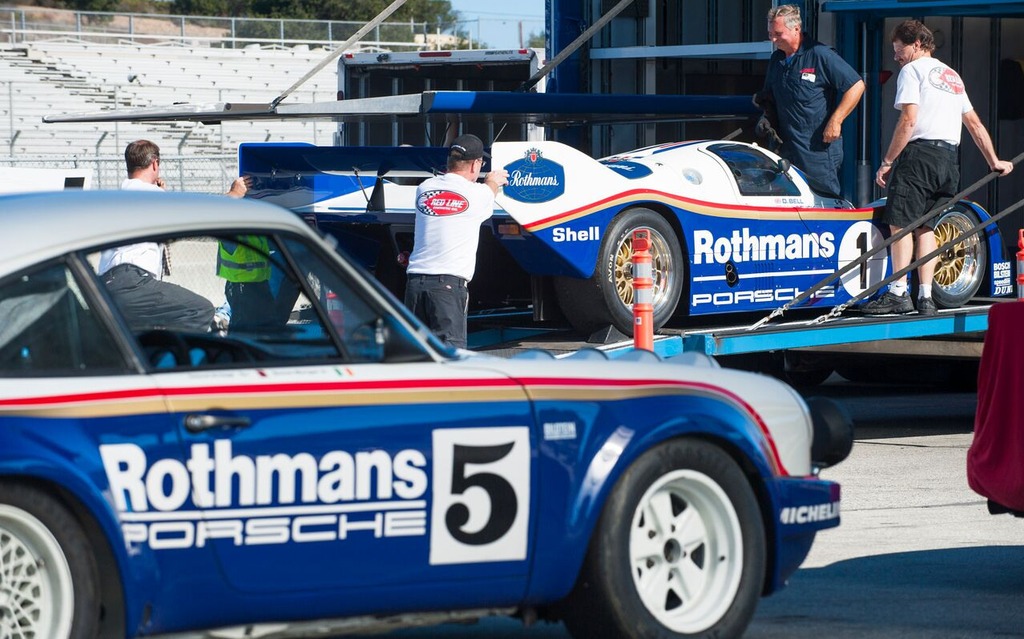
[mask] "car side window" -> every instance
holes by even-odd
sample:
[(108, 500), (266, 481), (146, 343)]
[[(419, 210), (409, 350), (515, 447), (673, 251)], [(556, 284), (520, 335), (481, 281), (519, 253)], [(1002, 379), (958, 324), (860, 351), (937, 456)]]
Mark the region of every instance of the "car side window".
[[(323, 362), (371, 362), (384, 360), (383, 336), (387, 332), (380, 313), (355, 293), (333, 265), (313, 258), (310, 250), (300, 238), (288, 238), (283, 247), (277, 235), (255, 234), (218, 234), (172, 238), (149, 238), (128, 247), (153, 244), (166, 256), (156, 273), (131, 263), (131, 252), (117, 246), (88, 256), (114, 305), (134, 335), (145, 360), (155, 369), (206, 368), (313, 364)], [(121, 251), (123, 258), (111, 259), (112, 251)]]
[(335, 268), (331, 268), (325, 259), (309, 246), (291, 238), (284, 238), (284, 244), (290, 256), (294, 259), (299, 271), (308, 274), (310, 288), (316, 292), (319, 305), (326, 310), (329, 322), (342, 343), (342, 347), (351, 362), (400, 362), (427, 361), (431, 358), (395, 316), (367, 298), (359, 287), (354, 286), (350, 278)]
[(723, 143), (708, 146), (708, 149), (724, 161), (729, 168), (742, 196), (801, 196), (800, 190), (781, 168), (778, 163), (757, 149), (743, 145)]
[(0, 376), (61, 376), (115, 374), (129, 372), (129, 366), (122, 356), (111, 333), (98, 318), (95, 309), (91, 307), (66, 264), (58, 263), (9, 279), (0, 286), (0, 317), (5, 318), (0, 325)]

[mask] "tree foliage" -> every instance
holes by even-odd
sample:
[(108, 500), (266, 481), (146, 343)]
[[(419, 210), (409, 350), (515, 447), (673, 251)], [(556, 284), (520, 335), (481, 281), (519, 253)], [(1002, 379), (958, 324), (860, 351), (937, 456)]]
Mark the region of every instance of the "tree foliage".
[[(393, 0), (173, 0), (169, 3), (158, 0), (29, 0), (23, 4), (86, 11), (126, 11), (129, 4), (132, 12), (165, 13), (222, 17), (263, 17), (365, 22), (369, 21), (390, 5)], [(435, 25), (453, 24), (458, 18), (458, 12), (452, 10), (449, 0), (407, 0), (404, 5), (389, 17), (388, 21), (425, 22)]]

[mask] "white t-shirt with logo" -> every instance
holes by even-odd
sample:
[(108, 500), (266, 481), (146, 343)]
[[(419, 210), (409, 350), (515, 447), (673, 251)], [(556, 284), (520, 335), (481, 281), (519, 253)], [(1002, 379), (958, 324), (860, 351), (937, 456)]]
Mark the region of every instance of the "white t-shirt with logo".
[[(137, 243), (103, 251), (100, 258), (98, 269), (100, 275), (121, 264), (131, 264), (150, 272), (158, 279), (162, 278), (163, 266), (163, 245), (156, 243)], [(158, 185), (130, 178), (124, 180), (120, 190), (163, 191)]]
[(418, 186), (416, 194), (416, 215), (414, 248), (409, 258), (408, 273), (434, 275), (453, 275), (470, 281), (474, 275), (481, 224), (493, 215), (494, 194), (490, 187), (484, 184), (470, 181), (454, 172), (427, 179)]
[(903, 66), (898, 76), (895, 107), (900, 110), (904, 104), (918, 104), (917, 120), (909, 141), (920, 139), (942, 140), (952, 144), (960, 144), (963, 114), (972, 111), (973, 107), (967, 95), (964, 84), (959, 74), (944, 63), (929, 56), (924, 56)]

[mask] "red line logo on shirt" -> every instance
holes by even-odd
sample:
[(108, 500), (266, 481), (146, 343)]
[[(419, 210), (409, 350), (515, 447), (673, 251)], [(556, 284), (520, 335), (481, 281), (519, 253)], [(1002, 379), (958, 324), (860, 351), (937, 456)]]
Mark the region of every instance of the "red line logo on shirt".
[(468, 200), (460, 194), (451, 191), (441, 190), (424, 191), (417, 200), (417, 208), (426, 215), (441, 216), (455, 215), (464, 212), (469, 206)]
[(929, 81), (931, 85), (940, 90), (957, 95), (964, 94), (965, 90), (964, 84), (960, 76), (952, 69), (935, 67), (929, 73)]

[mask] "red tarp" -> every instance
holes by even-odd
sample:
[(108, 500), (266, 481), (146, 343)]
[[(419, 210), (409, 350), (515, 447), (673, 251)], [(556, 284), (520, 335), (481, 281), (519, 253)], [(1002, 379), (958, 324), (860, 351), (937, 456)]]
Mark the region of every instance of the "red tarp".
[(975, 419), (974, 437), (967, 456), (967, 474), (969, 486), (976, 492), (1011, 510), (1024, 511), (1024, 302), (997, 303), (990, 310), (978, 381), (978, 402)]

